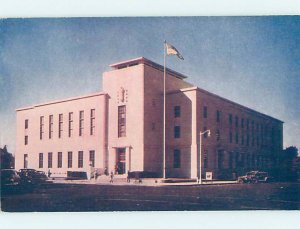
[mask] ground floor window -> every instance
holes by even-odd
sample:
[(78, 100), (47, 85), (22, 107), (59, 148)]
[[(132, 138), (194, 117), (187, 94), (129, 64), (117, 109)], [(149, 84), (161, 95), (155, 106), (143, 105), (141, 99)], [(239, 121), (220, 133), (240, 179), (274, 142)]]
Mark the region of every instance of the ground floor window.
[(180, 168), (181, 166), (181, 155), (180, 155), (181, 153), (179, 149), (174, 149), (174, 153), (173, 151), (174, 155), (173, 166), (175, 168)]
[(95, 151), (94, 150), (90, 150), (89, 153), (89, 157), (90, 165), (93, 167), (95, 167)]
[(58, 152), (58, 162), (57, 166), (58, 168), (62, 168), (62, 152)]
[(39, 153), (39, 168), (43, 168), (43, 153)]
[(78, 168), (83, 168), (83, 151), (79, 151), (78, 154)]
[(28, 168), (28, 154), (24, 154), (24, 164), (23, 165), (25, 166), (23, 166), (25, 169)]
[(48, 168), (52, 168), (52, 152), (49, 152), (48, 155)]
[(71, 151), (69, 151), (68, 154), (68, 168), (72, 168), (72, 155), (73, 155)]

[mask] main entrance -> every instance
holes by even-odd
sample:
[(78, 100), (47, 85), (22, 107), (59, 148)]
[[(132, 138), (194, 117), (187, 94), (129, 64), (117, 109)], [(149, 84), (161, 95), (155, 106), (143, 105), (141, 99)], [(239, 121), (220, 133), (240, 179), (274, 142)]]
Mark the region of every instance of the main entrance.
[(126, 148), (117, 148), (116, 153), (117, 153), (116, 158), (116, 162), (115, 173), (118, 174), (124, 174), (126, 173), (125, 168), (126, 170)]

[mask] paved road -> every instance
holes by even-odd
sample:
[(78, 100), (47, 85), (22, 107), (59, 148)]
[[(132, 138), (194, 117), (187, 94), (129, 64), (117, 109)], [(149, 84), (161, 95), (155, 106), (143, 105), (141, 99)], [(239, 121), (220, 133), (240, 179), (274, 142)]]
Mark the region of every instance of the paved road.
[(148, 186), (134, 186), (78, 184), (49, 184), (24, 192), (18, 192), (2, 193), (1, 200), (1, 207), (2, 211), (15, 212), (41, 211), (45, 212), (60, 211), (152, 211), (158, 210), (162, 211), (175, 210), (267, 210), (300, 210), (300, 183), (274, 183), (272, 184), (239, 184), (195, 186), (158, 186), (154, 187)]

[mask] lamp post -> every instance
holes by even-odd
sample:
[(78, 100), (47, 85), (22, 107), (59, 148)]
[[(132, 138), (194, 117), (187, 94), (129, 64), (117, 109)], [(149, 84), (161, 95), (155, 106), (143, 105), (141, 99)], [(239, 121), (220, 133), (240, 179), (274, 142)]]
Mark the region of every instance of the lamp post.
[(209, 138), (210, 136), (210, 130), (206, 130), (202, 132), (200, 130), (200, 149), (199, 162), (200, 160), (199, 169), (199, 178), (198, 183), (202, 184), (202, 135), (206, 134), (207, 132)]

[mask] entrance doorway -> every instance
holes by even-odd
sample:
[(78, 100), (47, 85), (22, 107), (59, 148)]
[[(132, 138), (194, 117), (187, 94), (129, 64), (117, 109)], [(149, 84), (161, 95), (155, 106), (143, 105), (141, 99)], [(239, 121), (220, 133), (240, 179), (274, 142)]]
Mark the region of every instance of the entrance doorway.
[(126, 172), (126, 148), (117, 148), (116, 162), (116, 166), (115, 170), (116, 174), (125, 174)]

